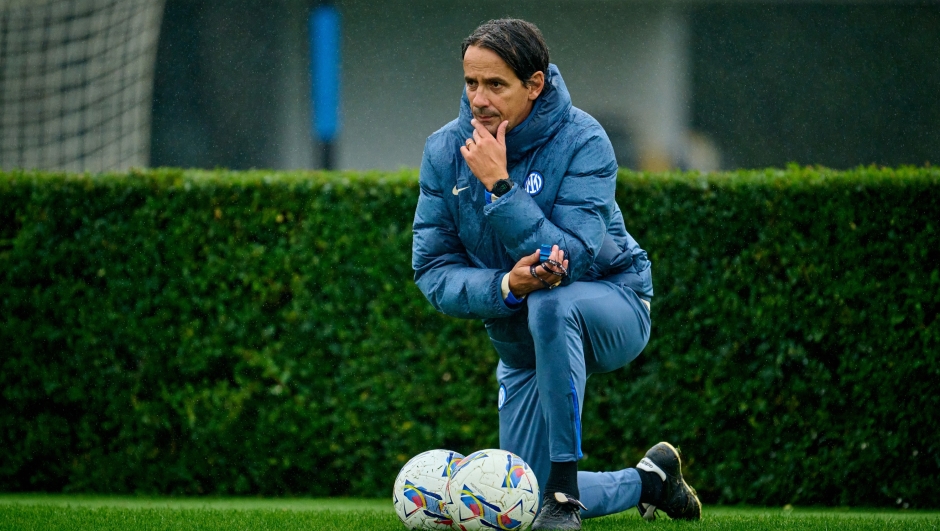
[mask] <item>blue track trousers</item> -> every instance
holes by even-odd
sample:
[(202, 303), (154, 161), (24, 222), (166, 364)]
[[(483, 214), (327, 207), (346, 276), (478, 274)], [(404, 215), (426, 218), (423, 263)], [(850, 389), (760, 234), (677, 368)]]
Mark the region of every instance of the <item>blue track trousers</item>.
[[(637, 357), (646, 345), (650, 332), (650, 313), (638, 296), (629, 288), (607, 281), (575, 283), (549, 291), (543, 289), (528, 296), (528, 311), (514, 324), (499, 319), (487, 323), (491, 337), (498, 350), (513, 354), (510, 360), (502, 359), (497, 368), (500, 447), (521, 456), (533, 469), (541, 485), (547, 482), (551, 461), (573, 461), (581, 458), (581, 423), (586, 381), (591, 374), (609, 372), (624, 366)], [(640, 495), (640, 479), (635, 469), (603, 472), (580, 472), (578, 477), (581, 500), (589, 510), (582, 516), (589, 518), (620, 512), (637, 505)], [(524, 334), (513, 333), (514, 325), (525, 327), (532, 338), (526, 342)]]

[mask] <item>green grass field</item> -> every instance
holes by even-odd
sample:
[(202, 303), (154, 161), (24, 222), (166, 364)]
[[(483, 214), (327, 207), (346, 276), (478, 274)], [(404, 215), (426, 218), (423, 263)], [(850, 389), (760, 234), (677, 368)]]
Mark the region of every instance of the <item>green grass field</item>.
[[(71, 531), (110, 530), (144, 531), (157, 530), (260, 531), (318, 531), (375, 530), (400, 531), (404, 529), (393, 512), (390, 500), (341, 499), (163, 498), (45, 495), (0, 495), (0, 530), (67, 530)], [(819, 509), (739, 508), (706, 506), (703, 521), (695, 523), (673, 522), (665, 518), (653, 523), (645, 523), (633, 512), (584, 522), (586, 531), (605, 531), (640, 529), (652, 531), (658, 528), (734, 531), (779, 530), (933, 530), (940, 530), (940, 512)]]

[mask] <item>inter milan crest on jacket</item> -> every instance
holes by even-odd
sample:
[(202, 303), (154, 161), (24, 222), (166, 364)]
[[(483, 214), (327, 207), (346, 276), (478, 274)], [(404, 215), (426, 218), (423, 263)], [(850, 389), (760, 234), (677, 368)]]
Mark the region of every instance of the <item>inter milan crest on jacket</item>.
[(524, 183), (524, 188), (530, 196), (536, 196), (542, 191), (544, 183), (544, 179), (541, 173), (537, 171), (533, 171), (528, 174)]

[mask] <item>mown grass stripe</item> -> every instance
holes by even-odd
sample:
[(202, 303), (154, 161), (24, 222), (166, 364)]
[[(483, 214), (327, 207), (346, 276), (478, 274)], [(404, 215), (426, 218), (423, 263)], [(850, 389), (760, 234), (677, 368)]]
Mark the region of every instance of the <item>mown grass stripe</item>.
[[(148, 531), (166, 530), (243, 531), (338, 531), (355, 530), (400, 531), (404, 528), (393, 513), (388, 500), (360, 499), (220, 499), (37, 495), (1, 495), (0, 500), (0, 530), (87, 531), (95, 530)], [(787, 511), (777, 508), (706, 507), (705, 519), (700, 522), (670, 522), (665, 517), (653, 524), (645, 523), (633, 512), (587, 521), (583, 524), (586, 531), (643, 530), (691, 528), (707, 531), (787, 531), (792, 530), (827, 531), (838, 530), (859, 531), (940, 530), (940, 513), (923, 511), (850, 510), (810, 508)]]

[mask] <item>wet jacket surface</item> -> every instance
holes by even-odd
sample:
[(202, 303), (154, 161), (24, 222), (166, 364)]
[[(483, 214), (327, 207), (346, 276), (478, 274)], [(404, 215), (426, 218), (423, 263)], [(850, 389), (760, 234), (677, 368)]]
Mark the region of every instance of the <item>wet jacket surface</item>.
[[(653, 295), (650, 265), (646, 253), (629, 234), (614, 196), (618, 167), (607, 135), (594, 118), (572, 105), (568, 91), (557, 67), (551, 64), (544, 89), (526, 120), (506, 134), (508, 171), (514, 185), (509, 193), (487, 205), (484, 186), (474, 177), (459, 150), (473, 133), (471, 108), (465, 92), (462, 98), (459, 117), (428, 137), (420, 170), (420, 194), (413, 225), (413, 267), (418, 287), (437, 310), (454, 317), (484, 319), (489, 322), (517, 314), (525, 304), (515, 308), (506, 305), (501, 293), (500, 280), (522, 257), (533, 253), (543, 244), (558, 244), (569, 260), (569, 277), (562, 282), (607, 280), (631, 289), (647, 302)], [(541, 176), (542, 186), (525, 187), (526, 180), (533, 172)]]

